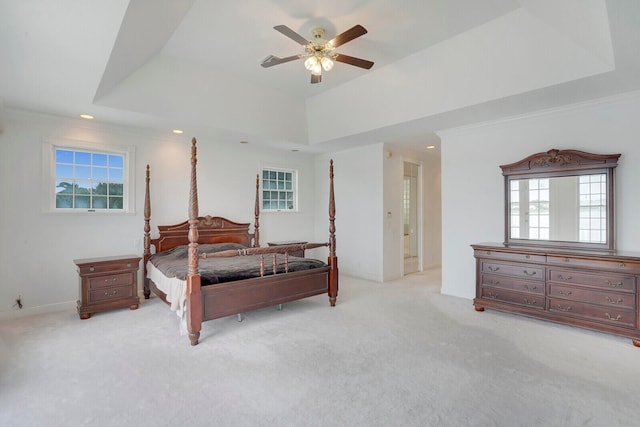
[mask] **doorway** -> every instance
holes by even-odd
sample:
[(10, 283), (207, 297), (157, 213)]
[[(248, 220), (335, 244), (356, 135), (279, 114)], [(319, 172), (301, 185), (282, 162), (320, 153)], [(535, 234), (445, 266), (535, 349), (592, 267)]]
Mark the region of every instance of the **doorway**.
[(403, 237), (403, 250), (404, 266), (403, 275), (414, 273), (421, 269), (420, 255), (421, 249), (421, 226), (420, 215), (421, 211), (420, 206), (420, 181), (421, 165), (405, 161), (404, 164), (404, 177), (403, 182), (404, 186), (403, 199), (403, 226), (404, 230)]

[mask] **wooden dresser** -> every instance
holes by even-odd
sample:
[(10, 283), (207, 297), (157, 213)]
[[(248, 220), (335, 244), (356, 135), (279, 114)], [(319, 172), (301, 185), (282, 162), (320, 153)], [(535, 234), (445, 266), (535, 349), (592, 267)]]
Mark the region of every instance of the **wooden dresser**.
[(476, 261), (476, 296), (473, 304), (478, 312), (486, 308), (500, 310), (577, 326), (631, 338), (634, 345), (640, 347), (640, 295), (638, 288), (640, 273), (640, 255), (527, 247), (510, 247), (496, 243), (472, 244)]
[(128, 307), (133, 310), (138, 308), (139, 302), (137, 279), (140, 257), (132, 255), (74, 260), (79, 276), (79, 299), (77, 303), (77, 310), (81, 319), (88, 319), (94, 313), (117, 308)]

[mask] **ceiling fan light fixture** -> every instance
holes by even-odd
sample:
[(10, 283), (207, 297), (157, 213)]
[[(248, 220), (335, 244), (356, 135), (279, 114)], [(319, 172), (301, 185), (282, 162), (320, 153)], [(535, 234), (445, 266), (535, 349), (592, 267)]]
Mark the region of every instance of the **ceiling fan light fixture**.
[(326, 56), (323, 56), (320, 60), (322, 67), (325, 71), (329, 71), (333, 68), (334, 64), (333, 60)]

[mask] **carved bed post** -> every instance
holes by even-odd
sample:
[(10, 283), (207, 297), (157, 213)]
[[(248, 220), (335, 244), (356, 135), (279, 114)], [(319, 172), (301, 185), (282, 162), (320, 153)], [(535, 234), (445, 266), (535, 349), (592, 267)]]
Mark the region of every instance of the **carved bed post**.
[(256, 176), (256, 183), (255, 202), (255, 206), (254, 213), (255, 217), (254, 232), (254, 242), (253, 247), (260, 247), (259, 238), (259, 216), (260, 212), (259, 203), (259, 182), (260, 176), (258, 173)]
[(330, 224), (329, 229), (330, 236), (329, 241), (329, 250), (328, 263), (330, 267), (329, 276), (328, 292), (330, 304), (331, 306), (335, 306), (338, 292), (338, 259), (336, 255), (335, 221), (335, 208), (334, 185), (334, 178), (333, 159), (330, 159), (330, 170), (329, 207), (329, 220)]
[(146, 276), (147, 271), (146, 266), (148, 260), (151, 255), (150, 246), (151, 239), (150, 236), (150, 217), (151, 213), (150, 202), (150, 191), (149, 187), (150, 179), (150, 168), (147, 163), (146, 170), (146, 184), (145, 191), (144, 214), (144, 239), (143, 262), (143, 285), (144, 299), (150, 299), (150, 290), (148, 280)]
[(187, 287), (186, 293), (187, 301), (186, 307), (187, 313), (187, 326), (191, 345), (197, 345), (200, 334), (203, 315), (203, 309), (201, 293), (201, 284), (198, 266), (198, 206), (196, 166), (197, 162), (196, 151), (196, 138), (193, 138), (191, 152), (191, 176), (189, 202), (189, 231), (188, 236), (189, 242), (188, 249), (188, 270), (186, 283)]

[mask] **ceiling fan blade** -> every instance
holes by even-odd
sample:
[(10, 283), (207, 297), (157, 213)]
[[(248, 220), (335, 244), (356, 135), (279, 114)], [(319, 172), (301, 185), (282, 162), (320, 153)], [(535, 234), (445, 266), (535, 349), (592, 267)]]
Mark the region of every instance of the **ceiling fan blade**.
[(362, 68), (369, 69), (374, 65), (374, 62), (342, 54), (336, 54), (335, 61), (344, 63)]
[(359, 25), (355, 25), (355, 26), (348, 30), (338, 35), (329, 42), (335, 47), (337, 47), (350, 41), (367, 33), (367, 30), (363, 26)]
[(274, 27), (274, 29), (293, 40), (300, 44), (300, 45), (305, 46), (310, 43), (309, 41), (285, 25), (278, 25)]
[(265, 68), (271, 67), (277, 65), (295, 60), (299, 59), (302, 55), (295, 55), (283, 58), (280, 58), (273, 55), (269, 55), (262, 61), (261, 66)]
[(321, 74), (315, 75), (316, 74), (311, 74), (311, 84), (321, 83)]

